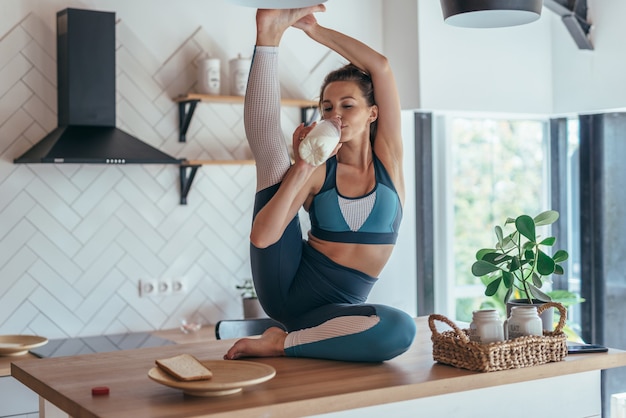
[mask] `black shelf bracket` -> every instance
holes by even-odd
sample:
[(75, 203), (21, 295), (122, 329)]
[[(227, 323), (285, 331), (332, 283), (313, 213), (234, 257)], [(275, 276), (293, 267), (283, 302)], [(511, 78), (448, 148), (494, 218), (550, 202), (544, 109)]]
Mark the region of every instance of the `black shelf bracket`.
[(193, 181), (197, 171), (200, 165), (184, 165), (180, 165), (179, 169), (180, 171), (179, 175), (180, 181), (180, 195), (181, 193), (180, 202), (181, 205), (187, 205), (187, 197)]
[(178, 103), (179, 109), (179, 142), (186, 142), (186, 134), (188, 129), (195, 110), (197, 103), (201, 101), (193, 98), (192, 100), (182, 101)]
[[(202, 101), (198, 99), (191, 99), (178, 102), (179, 110), (179, 142), (186, 142), (186, 135), (197, 104)], [(179, 166), (180, 190), (181, 195), (180, 200), (180, 205), (187, 205), (187, 197), (198, 169), (202, 165), (198, 164), (183, 163)], [(317, 106), (300, 107), (301, 115), (301, 120), (305, 125), (309, 125), (319, 117), (319, 110)]]
[(302, 122), (307, 126), (314, 122), (317, 119), (319, 115), (319, 109), (316, 105), (315, 107), (303, 107), (299, 110), (301, 110), (301, 122)]

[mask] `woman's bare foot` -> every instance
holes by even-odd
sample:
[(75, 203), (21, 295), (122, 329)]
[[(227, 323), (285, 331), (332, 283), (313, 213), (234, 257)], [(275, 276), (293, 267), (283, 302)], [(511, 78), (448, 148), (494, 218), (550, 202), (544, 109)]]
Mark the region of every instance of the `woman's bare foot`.
[(258, 9), (256, 14), (257, 36), (257, 45), (272, 46), (277, 46), (285, 30), (306, 16), (316, 12), (324, 12), (326, 7), (322, 4), (319, 5), (296, 9)]
[(270, 327), (258, 338), (246, 338), (238, 340), (228, 351), (224, 356), (224, 360), (233, 360), (245, 357), (273, 357), (284, 356), (284, 342), (288, 333), (277, 327)]

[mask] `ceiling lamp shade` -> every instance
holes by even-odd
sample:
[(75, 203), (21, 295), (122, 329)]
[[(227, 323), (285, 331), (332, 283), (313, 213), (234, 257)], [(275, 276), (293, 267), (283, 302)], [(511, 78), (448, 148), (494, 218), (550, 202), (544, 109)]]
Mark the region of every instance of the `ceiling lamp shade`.
[(326, 2), (328, 0), (228, 0), (229, 2), (237, 5), (256, 8), (263, 9), (283, 9), (300, 8), (312, 6)]
[(538, 19), (541, 14), (542, 4), (542, 0), (440, 0), (445, 22), (453, 26), (472, 28), (492, 28), (514, 26), (530, 23)]

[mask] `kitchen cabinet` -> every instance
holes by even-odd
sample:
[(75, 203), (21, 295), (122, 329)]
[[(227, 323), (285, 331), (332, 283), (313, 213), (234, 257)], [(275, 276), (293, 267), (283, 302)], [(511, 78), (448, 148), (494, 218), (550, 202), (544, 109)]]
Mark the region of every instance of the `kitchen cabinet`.
[[(197, 105), (203, 102), (212, 103), (239, 104), (243, 105), (244, 101), (244, 97), (240, 96), (222, 96), (203, 94), (189, 93), (191, 94), (182, 95), (174, 99), (179, 108), (179, 142), (186, 142), (186, 135)], [(187, 197), (196, 174), (199, 167), (210, 164), (254, 164), (254, 160), (184, 160), (180, 166), (180, 184), (181, 198), (180, 203), (183, 205), (187, 203)], [(301, 122), (308, 123), (312, 121), (318, 116), (317, 102), (309, 100), (289, 99), (281, 99), (281, 105), (283, 106), (300, 108), (301, 114)]]
[(0, 392), (1, 396), (0, 407), (0, 417), (4, 417), (35, 418), (39, 417), (39, 396), (34, 392), (18, 381), (10, 376), (0, 377)]

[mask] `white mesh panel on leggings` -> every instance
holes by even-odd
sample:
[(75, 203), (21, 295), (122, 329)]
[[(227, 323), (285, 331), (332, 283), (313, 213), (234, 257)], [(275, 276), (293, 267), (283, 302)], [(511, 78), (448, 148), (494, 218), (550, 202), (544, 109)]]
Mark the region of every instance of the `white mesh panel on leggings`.
[(343, 316), (328, 320), (318, 326), (292, 332), (287, 335), (284, 345), (285, 349), (291, 347), (337, 337), (354, 334), (368, 330), (380, 322), (379, 316)]
[(247, 139), (256, 163), (257, 181), (257, 191), (264, 189), (280, 182), (289, 168), (291, 163), (286, 142), (281, 128), (280, 117), (280, 85), (278, 75), (278, 47), (256, 46), (253, 58), (246, 91), (244, 110), (244, 122)]

